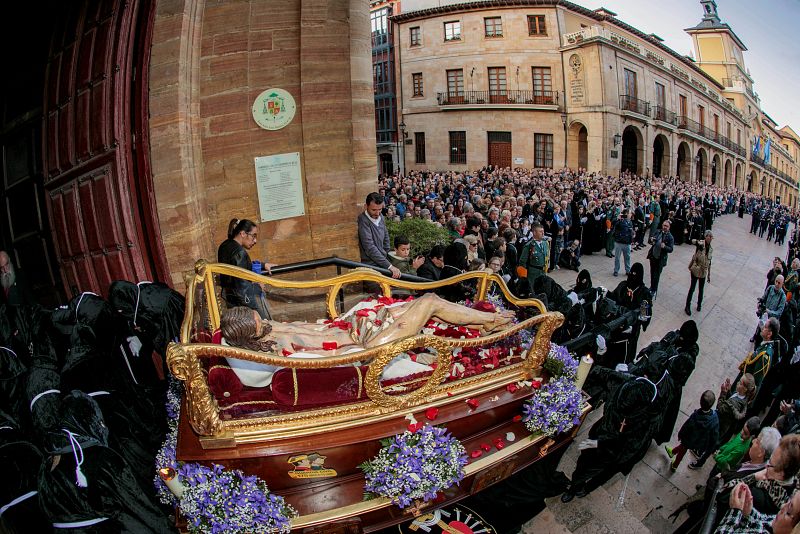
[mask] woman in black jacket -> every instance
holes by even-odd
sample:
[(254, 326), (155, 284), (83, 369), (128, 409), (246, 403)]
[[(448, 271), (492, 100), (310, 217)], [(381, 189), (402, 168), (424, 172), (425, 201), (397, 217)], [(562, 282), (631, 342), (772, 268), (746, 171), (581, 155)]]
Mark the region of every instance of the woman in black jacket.
[[(252, 262), (247, 251), (251, 249), (257, 243), (258, 225), (249, 219), (232, 219), (229, 224), (228, 237), (220, 246), (218, 250), (218, 261), (252, 271)], [(261, 284), (229, 276), (221, 275), (220, 280), (223, 295), (229, 307), (245, 306), (257, 311), (263, 319), (272, 319)], [(268, 274), (273, 264), (263, 263), (263, 268)]]

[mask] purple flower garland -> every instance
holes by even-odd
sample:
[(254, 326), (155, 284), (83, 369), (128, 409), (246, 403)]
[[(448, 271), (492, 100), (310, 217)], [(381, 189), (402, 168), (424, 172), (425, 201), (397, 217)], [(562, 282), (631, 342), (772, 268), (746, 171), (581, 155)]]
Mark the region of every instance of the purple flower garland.
[(187, 519), (189, 533), (254, 533), (289, 532), (291, 528), (291, 518), (297, 516), (297, 512), (280, 497), (271, 493), (264, 481), (254, 476), (246, 476), (241, 470), (226, 470), (222, 465), (214, 464), (211, 468), (195, 463), (179, 463), (176, 458), (176, 448), (182, 384), (174, 378), (170, 378), (166, 407), (168, 417), (169, 431), (155, 461), (156, 471), (163, 468), (173, 468), (186, 489), (179, 501), (157, 474), (154, 480), (157, 494), (162, 503), (178, 507)]
[(544, 385), (530, 399), (526, 400), (523, 406), (523, 421), (527, 429), (533, 433), (540, 432), (547, 436), (552, 436), (566, 431), (580, 423), (580, 417), (583, 405), (582, 395), (578, 390), (573, 378), (564, 376)]
[(384, 446), (375, 458), (359, 466), (365, 473), (365, 493), (367, 497), (378, 496), (389, 497), (400, 509), (411, 505), (417, 500), (428, 501), (434, 499), (438, 492), (460, 482), (464, 476), (464, 468), (468, 460), (464, 446), (443, 428), (427, 425), (415, 432), (407, 431), (383, 442)]

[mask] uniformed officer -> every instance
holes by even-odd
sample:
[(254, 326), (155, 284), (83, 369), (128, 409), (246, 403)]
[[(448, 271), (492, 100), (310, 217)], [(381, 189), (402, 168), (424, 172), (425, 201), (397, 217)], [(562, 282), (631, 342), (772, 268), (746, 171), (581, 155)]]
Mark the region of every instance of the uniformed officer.
[(533, 238), (523, 249), (519, 264), (523, 266), (527, 269), (527, 278), (532, 293), (535, 280), (547, 272), (550, 255), (550, 243), (544, 237), (544, 227), (539, 223), (533, 223), (532, 228)]

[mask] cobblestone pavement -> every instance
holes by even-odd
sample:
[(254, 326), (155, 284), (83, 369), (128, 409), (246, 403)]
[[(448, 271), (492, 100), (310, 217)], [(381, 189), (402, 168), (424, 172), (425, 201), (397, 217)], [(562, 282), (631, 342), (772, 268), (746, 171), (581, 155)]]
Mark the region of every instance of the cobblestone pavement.
[[(698, 324), (700, 353), (695, 370), (683, 392), (681, 411), (674, 431), (673, 442), (681, 425), (698, 404), (701, 393), (708, 388), (716, 392), (725, 377), (734, 377), (736, 366), (751, 347), (748, 341), (755, 328), (756, 298), (762, 294), (772, 259), (776, 255), (785, 259), (787, 248), (749, 234), (750, 216), (740, 219), (733, 213), (717, 219), (714, 225), (712, 284), (706, 284), (702, 312), (695, 311), (696, 292), (691, 315)], [(588, 496), (563, 505), (557, 497), (547, 500), (547, 508), (523, 527), (523, 533), (570, 533), (582, 534), (605, 533), (669, 533), (686, 518), (683, 513), (674, 524), (666, 518), (704, 483), (714, 462), (707, 462), (703, 471), (688, 470), (690, 456), (684, 460), (676, 473), (670, 473), (664, 448), (651, 444), (650, 450), (629, 476), (624, 502), (619, 499), (626, 479), (619, 474)], [(639, 348), (662, 337), (666, 332), (676, 329), (687, 319), (684, 308), (690, 280), (688, 266), (694, 246), (676, 246), (662, 274), (658, 296), (653, 309), (654, 319), (647, 331), (641, 334)], [(582, 267), (589, 270), (595, 284), (612, 289), (624, 278), (613, 276), (613, 261), (602, 253), (584, 257)], [(558, 467), (571, 477), (578, 454), (577, 443), (584, 439), (591, 425), (600, 415), (599, 410), (591, 414)], [(565, 287), (573, 285), (577, 273), (561, 269), (553, 273), (552, 277)], [(649, 268), (645, 249), (633, 253), (631, 262), (640, 261), (645, 267), (645, 280), (649, 282)]]

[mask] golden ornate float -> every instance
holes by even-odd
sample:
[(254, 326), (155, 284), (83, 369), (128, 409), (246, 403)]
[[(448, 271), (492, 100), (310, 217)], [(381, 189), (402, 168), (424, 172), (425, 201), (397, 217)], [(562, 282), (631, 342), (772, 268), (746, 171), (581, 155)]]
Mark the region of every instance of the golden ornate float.
[[(402, 521), (405, 514), (381, 497), (362, 502), (363, 476), (357, 466), (374, 455), (381, 439), (404, 432), (412, 420), (446, 426), (470, 451), (495, 436), (515, 435), (514, 442), (472, 460), (466, 467), (466, 479), (443, 495), (439, 503), (452, 502), (500, 481), (569, 442), (578, 429), (553, 439), (530, 435), (518, 419), (523, 401), (536, 393), (529, 387), (531, 378), (540, 376), (552, 333), (564, 322), (561, 313), (547, 311), (539, 299), (516, 299), (499, 276), (486, 272), (470, 272), (439, 282), (415, 283), (391, 279), (363, 267), (334, 277), (310, 281), (297, 281), (265, 276), (223, 264), (200, 261), (187, 283), (186, 310), (179, 341), (169, 345), (167, 360), (171, 372), (185, 384), (185, 400), (181, 415), (177, 452), (179, 460), (221, 464), (262, 477), (274, 492), (284, 496), (301, 514), (292, 524), (297, 528), (350, 520), (357, 522), (361, 530), (370, 531)], [(488, 336), (459, 338), (420, 334), (350, 354), (312, 359), (304, 359), (231, 347), (213, 341), (225, 303), (219, 296), (217, 281), (219, 275), (234, 276), (264, 285), (266, 291), (297, 292), (312, 290), (320, 293), (329, 319), (334, 320), (343, 312), (341, 302), (345, 291), (369, 282), (387, 297), (397, 290), (412, 292), (433, 290), (448, 284), (467, 282), (475, 285), (477, 302), (492, 296), (518, 312), (519, 322)], [(224, 357), (283, 367), (289, 389), (286, 409), (281, 409), (277, 390), (270, 399), (257, 400), (258, 391), (239, 392), (257, 409), (237, 415), (227, 391), (214, 393), (208, 377), (211, 370), (224, 372), (225, 365), (213, 365)], [(325, 372), (324, 378), (343, 373), (345, 368), (354, 376), (353, 393), (340, 404), (304, 407), (298, 402), (299, 388), (309, 373)], [(422, 349), (437, 356), (434, 370), (425, 376), (415, 376), (390, 386), (381, 378), (387, 364), (400, 354)], [(488, 353), (501, 354), (500, 364), (481, 366), (481, 372), (468, 376), (453, 376), (454, 360), (467, 351)], [(326, 464), (319, 471), (336, 476), (296, 475), (297, 458), (313, 453)], [(533, 336), (529, 349), (514, 349), (513, 341), (526, 332)], [(319, 386), (333, 387), (317, 377)], [(430, 420), (431, 408), (435, 408), (435, 421)]]

